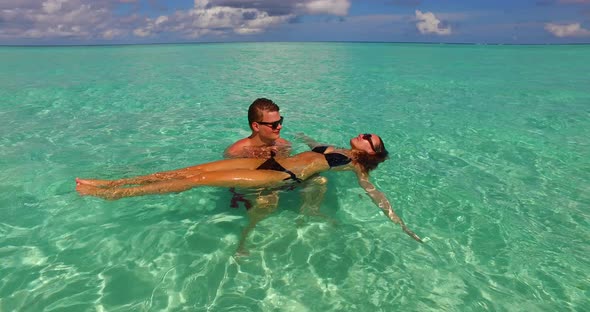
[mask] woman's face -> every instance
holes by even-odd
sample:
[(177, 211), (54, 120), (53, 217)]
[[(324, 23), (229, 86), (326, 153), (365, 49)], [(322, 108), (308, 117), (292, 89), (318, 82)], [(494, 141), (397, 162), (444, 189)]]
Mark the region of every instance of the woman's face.
[(369, 154), (376, 154), (375, 147), (380, 144), (380, 138), (375, 134), (359, 134), (358, 136), (354, 137), (350, 140), (350, 144), (353, 149), (365, 151)]

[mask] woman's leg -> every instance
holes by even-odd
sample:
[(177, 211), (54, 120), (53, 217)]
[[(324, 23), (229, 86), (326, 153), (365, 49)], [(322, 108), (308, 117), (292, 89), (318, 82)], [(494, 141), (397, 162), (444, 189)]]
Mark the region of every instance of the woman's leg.
[(234, 187), (245, 188), (250, 188), (271, 187), (279, 184), (290, 176), (283, 172), (267, 170), (260, 170), (239, 169), (235, 170), (229, 170), (206, 172), (188, 178), (180, 179), (173, 179), (132, 187), (101, 188), (88, 184), (81, 183), (77, 184), (76, 190), (82, 195), (88, 195), (100, 197), (107, 199), (115, 199), (152, 194), (160, 194), (176, 192), (181, 192), (195, 187), (202, 186)]
[(173, 179), (182, 179), (197, 175), (201, 172), (198, 166), (191, 167), (168, 171), (154, 173), (147, 175), (128, 178), (124, 178), (115, 180), (84, 179), (77, 178), (76, 183), (91, 185), (96, 187), (111, 188), (132, 185), (141, 185)]
[[(154, 173), (149, 175), (113, 180), (87, 179), (76, 178), (77, 184), (81, 184), (104, 188), (113, 188), (125, 186), (130, 185), (142, 185), (156, 182), (166, 180), (173, 179), (186, 178), (190, 176), (190, 174), (182, 169), (170, 171)], [(199, 174), (196, 171), (193, 175)]]
[(84, 179), (76, 178), (76, 183), (98, 187), (108, 188), (119, 187), (129, 185), (141, 185), (174, 179), (184, 179), (192, 177), (204, 172), (237, 169), (255, 169), (265, 160), (255, 159), (230, 159), (228, 160), (222, 160), (194, 166), (184, 168), (175, 170), (160, 172), (142, 176), (112, 180)]

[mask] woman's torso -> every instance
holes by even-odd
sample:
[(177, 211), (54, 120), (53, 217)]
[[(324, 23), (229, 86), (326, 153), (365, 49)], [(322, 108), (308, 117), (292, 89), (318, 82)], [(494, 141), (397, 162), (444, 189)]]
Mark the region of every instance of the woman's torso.
[[(300, 180), (305, 180), (318, 173), (332, 169), (342, 170), (346, 170), (350, 169), (351, 164), (345, 163), (340, 164), (337, 168), (330, 165), (327, 160), (325, 154), (311, 151), (307, 151), (287, 158), (276, 158), (276, 161), (282, 166), (296, 175)], [(331, 153), (336, 155), (337, 151)]]

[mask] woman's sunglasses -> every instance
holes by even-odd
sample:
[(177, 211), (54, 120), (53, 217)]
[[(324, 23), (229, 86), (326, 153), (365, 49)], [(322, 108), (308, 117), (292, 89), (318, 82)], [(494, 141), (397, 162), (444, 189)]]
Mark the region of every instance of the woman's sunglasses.
[(368, 141), (373, 151), (377, 153), (377, 152), (373, 144), (372, 139), (372, 135), (367, 133), (363, 134), (362, 137), (363, 139)]
[(274, 130), (275, 130), (279, 127), (278, 126), (283, 124), (283, 119), (285, 119), (281, 116), (279, 120), (274, 122), (257, 122), (258, 124), (265, 125), (270, 127)]

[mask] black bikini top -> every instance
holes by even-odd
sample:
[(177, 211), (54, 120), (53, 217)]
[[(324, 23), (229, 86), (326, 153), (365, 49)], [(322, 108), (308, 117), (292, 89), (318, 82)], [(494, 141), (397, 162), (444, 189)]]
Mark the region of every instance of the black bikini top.
[(317, 146), (312, 149), (312, 151), (317, 153), (324, 154), (324, 156), (330, 167), (331, 168), (341, 166), (348, 164), (352, 161), (352, 159), (345, 155), (338, 153), (328, 153), (326, 154), (325, 152), (329, 146)]

